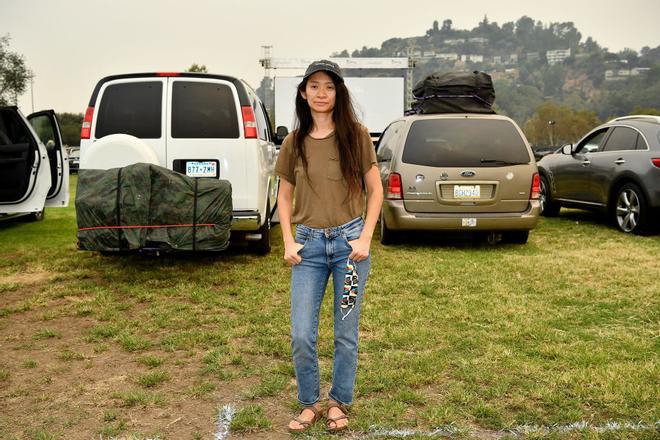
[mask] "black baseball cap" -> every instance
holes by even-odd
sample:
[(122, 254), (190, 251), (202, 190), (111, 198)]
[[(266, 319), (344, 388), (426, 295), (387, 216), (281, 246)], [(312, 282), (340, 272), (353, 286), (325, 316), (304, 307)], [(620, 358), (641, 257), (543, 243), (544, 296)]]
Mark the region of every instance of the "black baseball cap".
[(309, 65), (304, 75), (303, 80), (307, 79), (308, 77), (317, 72), (322, 71), (329, 72), (333, 74), (337, 77), (340, 82), (344, 81), (341, 70), (338, 64), (334, 62), (327, 60), (318, 60), (320, 61), (315, 61)]

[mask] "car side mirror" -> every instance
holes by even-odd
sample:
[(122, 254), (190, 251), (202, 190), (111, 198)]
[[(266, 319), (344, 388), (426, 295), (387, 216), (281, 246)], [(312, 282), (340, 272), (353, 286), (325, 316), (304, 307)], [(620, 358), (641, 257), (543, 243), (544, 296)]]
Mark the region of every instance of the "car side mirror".
[(562, 154), (568, 155), (572, 155), (573, 151), (573, 145), (571, 144), (567, 144), (562, 147)]
[(277, 146), (281, 145), (283, 141), (289, 133), (287, 127), (285, 126), (278, 126), (276, 130), (275, 142), (274, 142)]

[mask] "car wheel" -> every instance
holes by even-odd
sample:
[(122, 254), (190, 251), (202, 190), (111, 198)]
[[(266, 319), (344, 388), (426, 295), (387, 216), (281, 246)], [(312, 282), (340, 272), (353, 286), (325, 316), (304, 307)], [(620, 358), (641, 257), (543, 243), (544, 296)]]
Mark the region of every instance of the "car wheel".
[(23, 217), (25, 222), (34, 222), (43, 221), (45, 216), (45, 210), (43, 209), (40, 211), (31, 213)]
[(510, 231), (502, 233), (502, 239), (504, 242), (516, 244), (526, 244), (528, 240), (529, 235), (529, 231)]
[(637, 185), (632, 183), (627, 183), (620, 188), (616, 194), (614, 208), (614, 216), (617, 227), (623, 232), (627, 233), (640, 234), (644, 233), (647, 220), (647, 208), (643, 193)]
[(550, 188), (546, 177), (541, 175), (539, 203), (540, 201), (540, 211), (541, 215), (548, 217), (554, 217), (558, 215), (561, 208), (560, 204), (552, 201), (550, 192)]
[(271, 245), (270, 241), (271, 233), (271, 223), (270, 206), (268, 203), (266, 211), (266, 220), (263, 225), (259, 230), (261, 237), (258, 241), (250, 242), (249, 243), (250, 246), (256, 254), (263, 255), (268, 254), (271, 250)]
[(380, 230), (381, 236), (380, 240), (382, 244), (386, 245), (395, 243), (398, 238), (398, 233), (388, 228), (385, 221), (384, 216), (381, 210), (380, 223)]

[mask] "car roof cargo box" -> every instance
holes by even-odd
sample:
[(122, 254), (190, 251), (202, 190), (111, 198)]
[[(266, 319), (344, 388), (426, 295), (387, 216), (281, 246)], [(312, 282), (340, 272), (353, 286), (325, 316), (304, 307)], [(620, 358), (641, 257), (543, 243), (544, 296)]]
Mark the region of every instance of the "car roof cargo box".
[(495, 114), (492, 108), (495, 98), (495, 93), (491, 76), (484, 72), (474, 71), (472, 72), (455, 72), (433, 73), (418, 83), (413, 90), (413, 94), (416, 99), (413, 103), (411, 109), (408, 114), (466, 113)]
[(229, 181), (207, 178), (192, 178), (153, 164), (138, 163), (124, 167), (106, 170), (90, 169), (80, 169), (75, 203), (78, 226), (79, 249), (102, 251), (148, 250), (167, 251), (221, 251), (228, 247), (232, 214), (232, 190)]

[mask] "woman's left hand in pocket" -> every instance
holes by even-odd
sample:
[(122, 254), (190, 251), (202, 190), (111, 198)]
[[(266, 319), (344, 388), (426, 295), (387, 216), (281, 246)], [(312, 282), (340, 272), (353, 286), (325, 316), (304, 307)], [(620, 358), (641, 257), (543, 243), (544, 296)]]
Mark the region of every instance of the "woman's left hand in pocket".
[(362, 261), (367, 259), (369, 255), (370, 244), (371, 240), (367, 238), (361, 237), (356, 240), (353, 240), (348, 242), (352, 249), (351, 253), (349, 255), (349, 259), (353, 260), (357, 262)]

